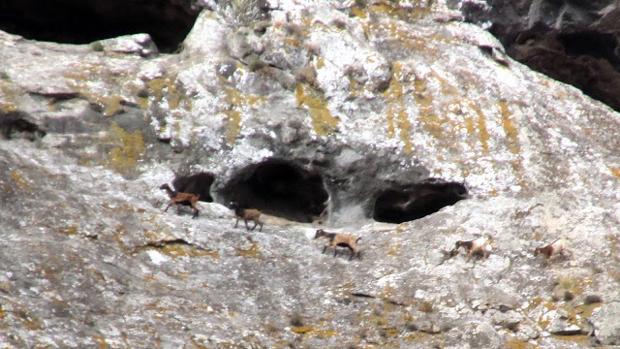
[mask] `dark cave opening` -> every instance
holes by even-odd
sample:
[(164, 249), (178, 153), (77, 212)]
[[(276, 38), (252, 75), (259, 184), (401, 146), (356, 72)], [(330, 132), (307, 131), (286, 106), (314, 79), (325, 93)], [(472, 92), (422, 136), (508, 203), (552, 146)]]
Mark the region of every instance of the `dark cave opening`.
[(377, 221), (391, 223), (400, 223), (415, 220), (436, 212), (446, 206), (452, 205), (459, 201), (468, 197), (468, 192), (464, 184), (455, 182), (447, 182), (435, 180), (429, 180), (424, 182), (394, 186), (378, 193), (375, 200), (373, 214), (373, 218)]
[(221, 192), (226, 202), (235, 201), (243, 208), (257, 208), (265, 213), (301, 222), (310, 222), (324, 211), (326, 207), (326, 202), (329, 197), (324, 185), (322, 176), (317, 172), (307, 170), (295, 162), (281, 159), (268, 159), (259, 163), (247, 166), (234, 175)]
[(149, 33), (161, 52), (172, 52), (177, 49), (191, 29), (199, 11), (190, 7), (190, 1), (150, 0), (129, 0), (125, 1), (115, 0), (98, 1), (92, 0), (48, 0), (44, 1), (28, 0), (5, 0), (0, 3), (0, 30), (19, 35), (28, 39), (61, 43), (82, 44), (129, 34)]
[(29, 121), (27, 116), (21, 112), (17, 111), (17, 112), (0, 113), (0, 135), (5, 139), (9, 140), (19, 138), (23, 138), (32, 141), (39, 139), (45, 136), (46, 132), (33, 122)]
[(201, 172), (187, 176), (177, 176), (172, 183), (175, 190), (179, 192), (191, 193), (199, 195), (199, 201), (210, 202), (214, 202), (210, 192), (211, 186), (215, 179), (215, 175), (209, 172)]

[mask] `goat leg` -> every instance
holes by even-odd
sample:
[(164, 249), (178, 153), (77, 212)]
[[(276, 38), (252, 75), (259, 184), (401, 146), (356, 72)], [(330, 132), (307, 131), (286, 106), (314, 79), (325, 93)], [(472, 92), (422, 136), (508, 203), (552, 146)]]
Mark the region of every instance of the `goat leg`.
[(265, 223), (260, 223), (260, 226), (259, 231), (262, 232), (263, 224)]
[(165, 213), (173, 203), (174, 202), (170, 201), (164, 211)]
[(322, 253), (324, 254), (325, 253), (328, 246), (326, 245), (325, 245), (323, 250)]
[(234, 226), (234, 228), (238, 228), (237, 227), (239, 221), (239, 217), (238, 219), (237, 217), (236, 222)]
[(257, 228), (258, 223), (255, 219), (254, 223), (254, 227), (253, 225), (252, 230), (255, 230), (256, 226)]
[(245, 226), (247, 231), (251, 231), (250, 230), (248, 223), (248, 220), (246, 219), (244, 219)]

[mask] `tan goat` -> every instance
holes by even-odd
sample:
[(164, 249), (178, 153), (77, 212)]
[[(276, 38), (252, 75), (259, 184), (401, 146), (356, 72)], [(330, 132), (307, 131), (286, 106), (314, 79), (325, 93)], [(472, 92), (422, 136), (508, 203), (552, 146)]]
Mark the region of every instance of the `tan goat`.
[(168, 184), (162, 184), (159, 188), (166, 191), (170, 199), (170, 200), (164, 212), (166, 212), (170, 206), (174, 204), (177, 205), (177, 211), (179, 211), (180, 205), (184, 205), (189, 206), (193, 209), (194, 213), (192, 218), (196, 218), (199, 214), (199, 211), (196, 205), (199, 200), (200, 196), (195, 194), (173, 191)]
[(326, 253), (325, 252), (328, 247), (334, 248), (334, 256), (336, 256), (337, 251), (337, 247), (344, 247), (350, 249), (350, 260), (356, 256), (361, 260), (361, 255), (357, 243), (362, 238), (351, 234), (335, 233), (330, 233), (325, 231), (319, 228), (316, 232), (314, 239), (321, 237), (328, 238), (329, 242), (323, 249), (322, 253)]

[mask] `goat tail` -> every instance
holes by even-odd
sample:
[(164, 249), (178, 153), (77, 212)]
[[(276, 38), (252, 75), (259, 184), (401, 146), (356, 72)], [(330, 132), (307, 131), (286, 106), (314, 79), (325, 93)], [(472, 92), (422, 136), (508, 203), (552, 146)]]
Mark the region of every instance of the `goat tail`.
[(363, 237), (359, 237), (356, 239), (356, 243), (360, 241), (362, 238)]

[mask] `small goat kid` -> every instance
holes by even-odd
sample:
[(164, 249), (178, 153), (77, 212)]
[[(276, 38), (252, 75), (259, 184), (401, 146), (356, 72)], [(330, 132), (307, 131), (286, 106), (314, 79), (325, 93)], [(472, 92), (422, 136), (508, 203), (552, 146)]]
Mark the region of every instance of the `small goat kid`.
[[(263, 225), (264, 224), (260, 218), (262, 214), (261, 210), (255, 209), (241, 208), (238, 203), (232, 201), (229, 205), (230, 208), (234, 210), (236, 217), (235, 228), (236, 228), (240, 219), (243, 219), (246, 227), (247, 231), (254, 230), (259, 224), (260, 226), (259, 231), (262, 231)], [(251, 229), (249, 228), (248, 221), (253, 221), (254, 225)]]
[(479, 256), (483, 258), (488, 258), (490, 254), (491, 250), (490, 240), (486, 237), (480, 237), (476, 239), (464, 241), (460, 240), (456, 242), (453, 250), (453, 254), (457, 253), (459, 248), (462, 247), (467, 251), (467, 261), (469, 261), (473, 255)]
[(568, 252), (566, 240), (562, 238), (558, 238), (551, 243), (542, 247), (539, 247), (534, 250), (534, 254), (537, 255), (541, 254), (545, 256), (546, 259), (548, 259), (555, 255), (559, 254), (565, 257), (567, 252)]
[(193, 209), (194, 213), (192, 218), (196, 218), (199, 214), (199, 211), (196, 204), (199, 200), (199, 195), (188, 193), (173, 191), (168, 184), (164, 184), (160, 186), (160, 189), (165, 190), (169, 197), (170, 201), (164, 211), (165, 213), (172, 204), (177, 205), (177, 211), (179, 211), (180, 205), (184, 205), (189, 206)]
[(325, 231), (319, 228), (316, 232), (314, 239), (321, 237), (328, 238), (329, 242), (323, 249), (322, 253), (326, 253), (325, 252), (328, 247), (334, 248), (334, 256), (336, 256), (337, 251), (337, 247), (344, 247), (349, 249), (351, 254), (349, 260), (356, 256), (361, 259), (360, 252), (358, 248), (357, 243), (361, 238), (354, 235), (349, 234), (335, 233), (330, 233)]

